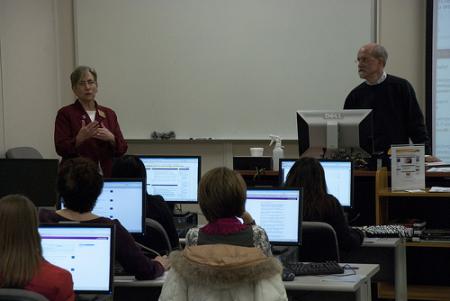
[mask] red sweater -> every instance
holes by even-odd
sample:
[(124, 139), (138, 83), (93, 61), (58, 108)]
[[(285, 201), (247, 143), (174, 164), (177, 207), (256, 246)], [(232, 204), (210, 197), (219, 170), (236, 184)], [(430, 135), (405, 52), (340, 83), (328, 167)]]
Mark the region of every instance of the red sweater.
[(55, 124), (54, 139), (56, 152), (64, 159), (82, 156), (93, 160), (96, 164), (100, 163), (104, 176), (109, 177), (111, 173), (113, 158), (121, 156), (127, 151), (127, 144), (123, 137), (115, 112), (109, 108), (101, 106), (96, 103), (96, 111), (95, 120), (111, 131), (115, 138), (115, 146), (108, 142), (93, 138), (87, 140), (77, 147), (75, 147), (75, 141), (82, 124), (83, 119), (87, 125), (91, 120), (79, 101), (79, 99), (72, 104), (64, 107), (59, 110), (57, 114)]
[(75, 295), (73, 289), (73, 283), (71, 274), (67, 271), (61, 268), (51, 264), (47, 261), (43, 260), (41, 264), (40, 269), (30, 282), (24, 289), (38, 293), (46, 297), (50, 301), (75, 301)]

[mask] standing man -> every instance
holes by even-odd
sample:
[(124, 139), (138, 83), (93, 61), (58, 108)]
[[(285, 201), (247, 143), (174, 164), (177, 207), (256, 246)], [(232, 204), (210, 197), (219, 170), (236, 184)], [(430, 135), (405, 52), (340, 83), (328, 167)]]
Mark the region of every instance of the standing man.
[[(431, 156), (431, 151), (430, 140), (424, 122), (424, 118), (418, 103), (413, 87), (407, 80), (388, 74), (384, 70), (388, 55), (386, 50), (383, 46), (374, 43), (370, 43), (360, 48), (357, 55), (358, 71), (360, 78), (365, 79), (365, 81), (351, 91), (345, 101), (344, 109), (373, 109), (374, 132), (374, 151), (378, 152), (380, 151), (387, 152), (392, 144), (409, 144), (409, 138), (414, 143), (425, 144), (425, 153)], [(426, 161), (433, 161), (437, 158), (429, 157)]]

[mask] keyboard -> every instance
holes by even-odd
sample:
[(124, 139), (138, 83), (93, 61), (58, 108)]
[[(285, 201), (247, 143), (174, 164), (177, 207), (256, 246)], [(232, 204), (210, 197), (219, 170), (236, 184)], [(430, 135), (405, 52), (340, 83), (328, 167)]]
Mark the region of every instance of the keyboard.
[(408, 228), (402, 225), (388, 224), (390, 225), (375, 225), (359, 227), (353, 227), (359, 229), (363, 231), (367, 237), (372, 237), (389, 238), (396, 237), (394, 238), (401, 237), (406, 237), (408, 238), (413, 236), (413, 228)]
[(299, 262), (289, 263), (285, 264), (285, 267), (291, 270), (296, 276), (315, 275), (341, 274), (344, 273), (344, 269), (335, 261), (329, 261), (325, 262)]

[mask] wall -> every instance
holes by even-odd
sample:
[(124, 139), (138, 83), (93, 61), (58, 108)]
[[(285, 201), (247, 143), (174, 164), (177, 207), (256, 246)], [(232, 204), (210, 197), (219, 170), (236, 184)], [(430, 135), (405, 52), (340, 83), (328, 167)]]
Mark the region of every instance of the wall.
[(2, 83), (1, 106), (1, 155), (8, 148), (25, 145), (34, 147), (47, 157), (55, 157), (51, 133), (53, 127), (55, 110), (59, 105), (59, 80), (58, 53), (56, 27), (56, 13), (55, 0), (23, 0), (19, 1), (11, 0), (1, 0), (0, 5), (1, 75)]
[[(243, 0), (235, 1), (209, 0), (133, 1), (125, 3), (120, 0), (76, 0), (75, 7), (76, 60), (83, 65), (94, 65), (100, 76), (99, 100), (114, 108), (121, 118), (122, 130), (126, 138), (149, 139), (151, 131), (165, 132), (174, 131), (178, 139), (188, 139), (192, 137), (212, 137), (216, 139), (266, 139), (268, 134), (273, 133), (293, 140), (297, 137), (295, 113), (297, 109), (341, 109), (347, 93), (361, 81), (351, 66), (354, 60), (354, 50), (364, 43), (374, 39), (374, 0), (287, 0), (277, 1)], [(118, 19), (133, 20), (124, 26)], [(334, 50), (330, 53), (330, 44)]]
[[(56, 157), (53, 147), (53, 123), (56, 110), (62, 105), (71, 103), (73, 98), (68, 77), (74, 66), (74, 48), (72, 0), (1, 0), (0, 5), (0, 56), (1, 60), (0, 111), (0, 156), (8, 148), (20, 145), (31, 145), (36, 147), (47, 157)], [(416, 89), (420, 104), (424, 109), (425, 81), (424, 67), (425, 57), (425, 0), (379, 0), (379, 41), (386, 46), (390, 54), (387, 70), (392, 73), (409, 79)], [(206, 165), (203, 170), (220, 165), (230, 165), (232, 154), (247, 154), (249, 146), (264, 145), (269, 141), (208, 143), (199, 144), (181, 143), (169, 144), (147, 143), (139, 140), (130, 142), (129, 153), (176, 152), (181, 153), (195, 151), (200, 147)], [(293, 155), (297, 153), (295, 143), (290, 142), (287, 153)], [(356, 71), (357, 66), (348, 66)]]
[(380, 11), (379, 24), (379, 42), (387, 48), (389, 55), (386, 70), (389, 73), (408, 79), (415, 89), (419, 103), (425, 116), (425, 53), (426, 47), (425, 43), (426, 37), (426, 1), (422, 0), (379, 0)]

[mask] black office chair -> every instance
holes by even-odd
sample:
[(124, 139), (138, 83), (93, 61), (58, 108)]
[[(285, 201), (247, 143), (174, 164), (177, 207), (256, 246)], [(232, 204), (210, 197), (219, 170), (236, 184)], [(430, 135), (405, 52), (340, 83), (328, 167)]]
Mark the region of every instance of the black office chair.
[(148, 252), (152, 253), (156, 255), (164, 255), (169, 254), (172, 250), (172, 248), (169, 237), (166, 231), (162, 225), (157, 221), (150, 218), (145, 218), (145, 224), (146, 230), (145, 236), (135, 235), (134, 236), (136, 243), (144, 250)]
[(6, 151), (5, 156), (8, 159), (42, 159), (43, 157), (41, 153), (39, 151), (32, 147), (13, 147), (15, 148), (11, 148)]
[(298, 261), (309, 262), (316, 262), (335, 261), (339, 262), (339, 251), (337, 237), (335, 231), (329, 224), (321, 222), (314, 222), (304, 221), (302, 224), (302, 242), (298, 250)]
[(168, 255), (172, 250), (172, 248), (169, 237), (166, 231), (162, 225), (157, 221), (153, 219), (149, 218), (145, 218), (145, 222), (147, 229), (147, 231), (155, 232), (157, 233), (159, 238), (163, 240), (165, 243), (166, 251)]
[(0, 301), (49, 301), (47, 298), (40, 294), (34, 292), (21, 289), (17, 289), (1, 288), (0, 291)]

